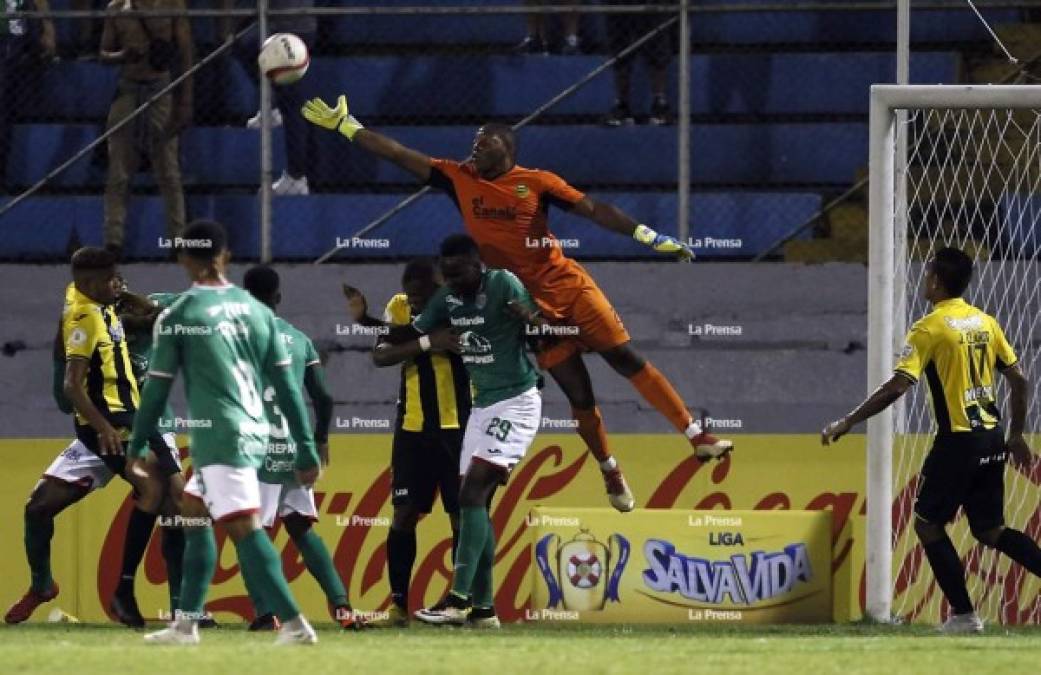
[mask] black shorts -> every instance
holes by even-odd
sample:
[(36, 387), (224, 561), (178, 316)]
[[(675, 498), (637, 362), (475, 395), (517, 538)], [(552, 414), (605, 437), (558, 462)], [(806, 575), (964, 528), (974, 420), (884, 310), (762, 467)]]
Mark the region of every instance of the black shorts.
[[(618, 53), (671, 18), (673, 14), (614, 14), (610, 13), (605, 15), (608, 42), (612, 55)], [(636, 51), (619, 61), (619, 65), (629, 62), (640, 53), (653, 67), (662, 68), (668, 65), (674, 54), (673, 42), (674, 24), (651, 38)], [(646, 4), (641, 0), (623, 0), (611, 4)]]
[(459, 509), (459, 492), (460, 486), (459, 467), (463, 435), (463, 430), (452, 429), (429, 432), (411, 432), (397, 428), (394, 433), (392, 451), (392, 502), (393, 506), (412, 505), (421, 513), (430, 513), (438, 490), (446, 513), (456, 513)]
[(959, 507), (964, 509), (973, 532), (983, 532), (1003, 525), (1004, 485), (1006, 454), (1003, 430), (997, 428), (989, 431), (938, 434), (923, 466), (914, 508), (916, 515), (929, 523), (944, 525), (953, 519)]
[[(128, 442), (123, 442), (123, 454), (117, 455), (101, 455), (96, 431), (91, 426), (76, 424), (75, 428), (76, 436), (88, 449), (99, 457), (113, 474), (125, 478), (126, 454)], [(172, 453), (178, 451), (168, 447), (161, 434), (156, 433), (148, 438), (148, 445), (157, 458), (157, 465), (162, 476), (167, 477), (181, 472), (181, 468)]]

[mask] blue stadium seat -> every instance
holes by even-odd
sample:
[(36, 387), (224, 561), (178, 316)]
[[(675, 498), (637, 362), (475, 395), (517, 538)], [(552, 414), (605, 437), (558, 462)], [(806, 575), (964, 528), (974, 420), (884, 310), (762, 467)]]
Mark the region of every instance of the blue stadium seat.
[[(330, 98), (347, 91), (354, 111), (361, 117), (388, 116), (421, 118), (425, 116), (520, 117), (528, 114), (604, 62), (601, 56), (531, 58), (503, 56), (474, 57), (419, 56), (316, 58), (306, 81), (310, 94)], [(694, 114), (867, 114), (869, 85), (892, 79), (896, 67), (893, 55), (882, 53), (780, 53), (776, 54), (698, 55), (692, 59), (692, 102)], [(104, 120), (115, 88), (116, 70), (93, 63), (65, 62), (47, 70), (41, 88), (43, 98), (39, 109), (58, 119)], [(239, 63), (228, 61), (200, 72), (195, 83), (199, 100), (197, 124), (213, 123), (212, 113), (243, 118), (256, 112), (258, 96), (256, 86)], [(555, 115), (600, 115), (612, 104), (615, 94), (610, 74), (606, 72), (548, 111)], [(912, 81), (919, 83), (950, 83), (958, 80), (959, 54), (943, 52), (916, 53), (912, 60)], [(638, 77), (632, 105), (637, 112), (649, 109), (649, 92)], [(675, 91), (675, 63), (670, 67), (670, 91)]]
[[(866, 159), (867, 125), (852, 123), (728, 124), (694, 125), (692, 134), (693, 180), (701, 184), (783, 185), (847, 183)], [(519, 162), (523, 165), (551, 170), (580, 185), (658, 185), (676, 181), (675, 128), (641, 126), (613, 129), (592, 125), (526, 127), (520, 134)], [(182, 136), (182, 174), (186, 186), (255, 186), (259, 184), (259, 133), (247, 129), (220, 127), (193, 127)], [(15, 125), (7, 179), (14, 186), (30, 185), (97, 136), (98, 128), (92, 125)], [(310, 177), (315, 184), (364, 188), (375, 184), (411, 184), (415, 180), (405, 172), (351, 146), (347, 140), (329, 133), (313, 154)], [(471, 147), (474, 128), (469, 126), (391, 127), (383, 130), (401, 142), (437, 157), (464, 158)], [(66, 187), (98, 187), (104, 183), (104, 170), (86, 156), (54, 183)], [(274, 172), (279, 173), (285, 165), (284, 144), (278, 129), (273, 146)], [(151, 185), (151, 177), (144, 172), (137, 177), (138, 185)]]
[[(731, 248), (711, 244), (698, 250), (701, 257), (754, 255), (782, 234), (809, 218), (821, 205), (820, 195), (803, 193), (696, 193), (692, 198), (691, 216), (694, 239), (736, 239), (741, 245)], [(346, 241), (364, 225), (399, 202), (404, 195), (321, 195), (274, 200), (272, 245), (276, 259), (312, 260), (337, 244), (337, 238)], [(55, 258), (64, 254), (73, 232), (82, 244), (101, 244), (102, 200), (97, 196), (52, 196), (31, 198), (0, 219), (0, 258), (23, 257)], [(459, 215), (447, 197), (433, 194), (406, 210), (368, 237), (389, 240), (390, 248), (347, 247), (341, 258), (398, 257), (432, 253), (438, 239), (460, 229)], [(255, 258), (259, 251), (257, 198), (245, 195), (197, 195), (187, 199), (190, 216), (215, 218), (228, 225), (233, 253), (240, 258)], [(581, 258), (658, 257), (647, 248), (570, 215), (553, 210), (550, 227), (562, 239), (578, 239), (579, 246), (568, 253)], [(138, 197), (131, 202), (125, 250), (129, 257), (158, 257), (157, 239), (165, 235), (165, 220), (160, 197)], [(608, 200), (668, 233), (675, 233), (675, 193), (651, 192), (638, 193), (604, 192), (595, 196)]]

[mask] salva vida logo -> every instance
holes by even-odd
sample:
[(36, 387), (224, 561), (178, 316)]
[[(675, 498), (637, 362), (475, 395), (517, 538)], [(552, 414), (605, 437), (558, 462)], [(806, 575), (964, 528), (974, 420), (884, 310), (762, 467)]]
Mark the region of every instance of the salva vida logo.
[(623, 535), (615, 533), (608, 538), (609, 545), (600, 542), (584, 527), (571, 540), (561, 544), (559, 534), (548, 534), (536, 543), (535, 557), (549, 593), (548, 608), (555, 608), (561, 603), (566, 611), (602, 611), (608, 602), (619, 602), (618, 586), (630, 555), (630, 543)]
[[(807, 547), (804, 543), (792, 544), (777, 552), (755, 551), (749, 554), (735, 554), (724, 560), (712, 560), (681, 554), (670, 541), (659, 539), (648, 539), (643, 547), (648, 566), (642, 575), (644, 587), (659, 593), (678, 594), (687, 600), (714, 605), (730, 604), (750, 606), (790, 593), (799, 585), (809, 584), (814, 577)], [(650, 595), (652, 599), (663, 600)]]

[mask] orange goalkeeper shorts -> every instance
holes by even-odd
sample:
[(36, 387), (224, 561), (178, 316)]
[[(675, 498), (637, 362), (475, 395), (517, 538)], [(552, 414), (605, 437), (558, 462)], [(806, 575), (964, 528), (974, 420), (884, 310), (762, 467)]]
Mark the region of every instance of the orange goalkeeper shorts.
[(537, 296), (536, 300), (548, 316), (560, 317), (554, 321), (543, 347), (538, 352), (537, 361), (540, 368), (549, 369), (584, 351), (602, 352), (620, 346), (631, 339), (619, 316), (599, 287), (586, 275), (586, 279), (571, 297), (567, 306), (550, 306)]

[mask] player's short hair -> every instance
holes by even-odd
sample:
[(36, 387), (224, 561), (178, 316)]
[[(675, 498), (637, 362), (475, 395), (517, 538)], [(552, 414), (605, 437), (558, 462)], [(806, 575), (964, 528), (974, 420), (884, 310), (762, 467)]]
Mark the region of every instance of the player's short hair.
[(445, 238), (440, 245), (440, 257), (463, 256), (479, 256), (479, 250), (477, 244), (469, 235), (463, 234), (454, 234)]
[(423, 281), (435, 279), (437, 274), (435, 262), (431, 257), (418, 257), (409, 260), (404, 269), (401, 281), (402, 285), (406, 284), (412, 281)]
[(89, 247), (83, 247), (74, 252), (71, 258), (71, 264), (73, 272), (82, 272), (91, 271), (108, 270), (116, 266), (117, 260), (115, 253), (103, 248)]
[(944, 247), (935, 252), (930, 263), (930, 270), (939, 280), (948, 294), (955, 298), (963, 295), (968, 287), (973, 273), (973, 260), (960, 249), (952, 247)]
[(280, 279), (278, 273), (272, 268), (266, 265), (256, 265), (246, 271), (244, 278), (242, 287), (258, 299), (267, 299), (272, 297), (279, 291), (280, 285)]
[(513, 129), (508, 125), (501, 123), (490, 122), (485, 124), (480, 127), (480, 131), (484, 134), (498, 137), (503, 142), (512, 158), (516, 158), (517, 154), (517, 138)]
[(175, 241), (175, 249), (194, 259), (202, 261), (211, 261), (216, 259), (221, 253), (227, 249), (227, 232), (224, 226), (216, 221), (200, 219), (189, 224)]

